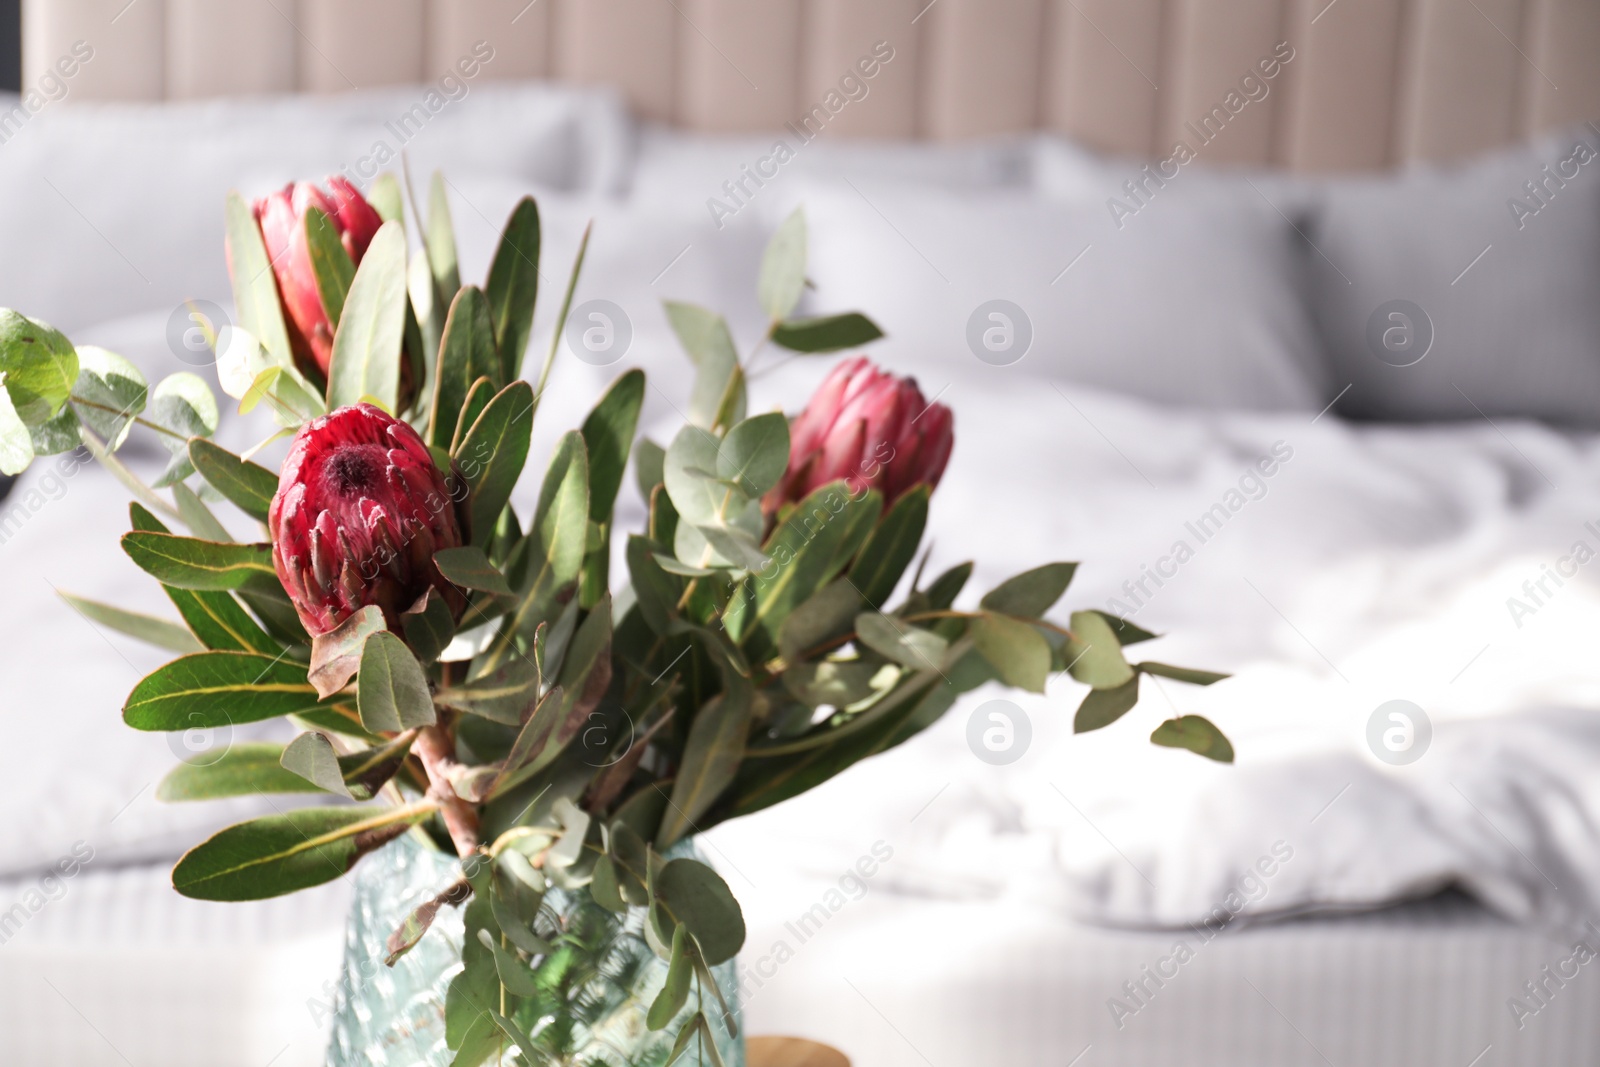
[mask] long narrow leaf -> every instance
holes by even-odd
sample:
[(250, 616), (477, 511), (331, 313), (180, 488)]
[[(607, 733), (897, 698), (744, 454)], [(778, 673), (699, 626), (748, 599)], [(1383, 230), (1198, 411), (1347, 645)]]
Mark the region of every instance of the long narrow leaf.
[(353, 279), (333, 345), (326, 402), (331, 410), (358, 402), (364, 397), (373, 397), (392, 413), (398, 413), (402, 354), (407, 306), (405, 234), (399, 223), (384, 223), (372, 240)]

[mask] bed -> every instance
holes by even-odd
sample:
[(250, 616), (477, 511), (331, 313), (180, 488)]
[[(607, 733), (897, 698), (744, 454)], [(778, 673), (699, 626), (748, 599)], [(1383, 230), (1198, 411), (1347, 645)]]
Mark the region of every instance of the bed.
[[(661, 297), (725, 307), (741, 339), (761, 329), (746, 290), (770, 230), (798, 203), (812, 221), (814, 309), (861, 305), (889, 330), (877, 354), (955, 410), (959, 447), (936, 501), (936, 567), (977, 557), (981, 586), (1050, 558), (1085, 561), (1068, 597), (1166, 635), (1150, 656), (1235, 672), (1213, 690), (1156, 686), (1118, 727), (1074, 738), (1070, 681), (1012, 703), (1031, 725), (1030, 746), (1006, 767), (979, 762), (965, 740), (981, 691), (924, 736), (791, 805), (720, 828), (706, 845), (750, 913), (743, 988), (750, 1030), (828, 1040), (863, 1064), (1567, 1064), (1600, 1056), (1593, 957), (1600, 944), (1600, 743), (1591, 650), (1600, 601), (1589, 567), (1597, 519), (1600, 186), (1586, 157), (1600, 154), (1595, 13), (1563, 1), (1270, 3), (936, 0), (936, 4), (591, 0), (309, 3), (26, 3), (26, 96), (0, 107), (0, 204), (0, 248), (39, 250), (0, 269), (0, 298), (161, 373), (192, 367), (170, 329), (190, 298), (228, 312), (220, 221), (193, 207), (321, 172), (363, 173), (380, 141), (404, 148), (415, 175), (446, 166), (465, 277), (483, 273), (496, 227), (522, 192), (537, 194), (556, 261), (597, 221), (582, 299), (608, 299), (629, 313), (633, 342), (617, 366), (566, 360), (552, 381), (551, 409), (582, 410), (623, 364), (642, 364), (655, 382), (644, 417), (666, 424), (683, 388)], [(21, 732), (0, 762), (0, 1062), (275, 1067), (320, 1063), (348, 886), (242, 907), (199, 904), (173, 895), (164, 874), (184, 845), (253, 809), (158, 804), (151, 786), (175, 758), (228, 739), (134, 736), (115, 720), (126, 690), (157, 658), (71, 614), (53, 586), (159, 611), (150, 582), (105, 550), (127, 522), (121, 489), (94, 466), (36, 466), (0, 505), (0, 577), (16, 605), (0, 627), (9, 663), (0, 719)], [(1143, 742), (1172, 709), (1214, 718), (1239, 751), (1230, 769)], [(1376, 709), (1398, 699), (1424, 711), (1432, 736), (1414, 762), (1387, 762), (1368, 730)], [(825, 367), (797, 359), (761, 376), (752, 399), (767, 406), (804, 393)], [(996, 299), (1014, 332), (1002, 350), (972, 344), (970, 323)], [(1409, 334), (1369, 333), (1399, 299)], [(243, 448), (261, 435), (230, 417), (218, 439)], [(1189, 132), (1216, 104), (1230, 115), (1215, 137)], [(62, 689), (28, 666), (71, 663)], [(548, 452), (560, 419), (535, 428), (535, 452)], [(874, 876), (845, 878), (869, 854)], [(774, 136), (798, 149), (775, 163)]]

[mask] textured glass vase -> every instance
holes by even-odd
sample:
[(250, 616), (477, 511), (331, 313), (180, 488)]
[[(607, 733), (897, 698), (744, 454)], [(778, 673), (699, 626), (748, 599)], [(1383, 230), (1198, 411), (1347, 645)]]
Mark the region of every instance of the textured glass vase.
[[(461, 969), (462, 909), (444, 906), (424, 938), (391, 968), (384, 965), (387, 938), (411, 912), (461, 876), (458, 862), (409, 833), (360, 863), (355, 872), (355, 895), (347, 924), (346, 947), (327, 1061), (329, 1067), (448, 1067), (454, 1057), (445, 1041), (445, 1000), (449, 982)], [(542, 906), (562, 928), (584, 932), (584, 941), (607, 945), (591, 976), (572, 992), (570, 1017), (554, 1019), (539, 1030), (560, 1044), (554, 1058), (521, 1059), (508, 1051), (504, 1064), (556, 1063), (573, 1067), (659, 1067), (666, 1062), (679, 1025), (652, 1032), (644, 1024), (648, 1008), (665, 981), (667, 966), (649, 948), (643, 932), (644, 910), (636, 907), (623, 917), (595, 905), (587, 890), (567, 892), (552, 886)], [(714, 1003), (706, 1009), (725, 1067), (744, 1067), (743, 1040), (728, 1035)], [(712, 970), (736, 1021), (740, 1018), (735, 961), (729, 961)], [(690, 841), (668, 850), (667, 858), (701, 857)], [(694, 1045), (683, 1062), (697, 1063)], [(692, 995), (686, 1014), (695, 1009)]]

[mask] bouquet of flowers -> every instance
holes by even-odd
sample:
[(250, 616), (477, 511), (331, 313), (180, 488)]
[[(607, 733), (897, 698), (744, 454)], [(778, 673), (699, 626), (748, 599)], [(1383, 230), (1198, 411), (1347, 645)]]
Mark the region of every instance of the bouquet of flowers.
[[(464, 907), (458, 967), (440, 977), (443, 1032), (457, 1066), (517, 1055), (522, 1061), (664, 1063), (694, 1051), (715, 1063), (737, 1053), (735, 1014), (713, 970), (736, 955), (746, 934), (741, 909), (725, 882), (687, 846), (694, 834), (797, 795), (928, 728), (964, 693), (992, 680), (1039, 693), (1058, 671), (1088, 686), (1075, 728), (1104, 728), (1133, 707), (1144, 673), (1208, 685), (1222, 675), (1126, 659), (1125, 648), (1155, 635), (1096, 610), (1048, 620), (1076, 565), (1052, 562), (1003, 582), (966, 611), (955, 606), (973, 568), (964, 563), (928, 579), (915, 556), (954, 438), (952, 412), (859, 357), (840, 362), (799, 416), (747, 411), (746, 367), (721, 316), (676, 302), (664, 309), (694, 368), (686, 423), (665, 446), (635, 436), (646, 384), (642, 371), (623, 372), (549, 458), (531, 514), (510, 505), (583, 261), (585, 234), (536, 383), (519, 378), (538, 297), (541, 227), (532, 198), (514, 208), (483, 286), (461, 284), (443, 181), (432, 181), (427, 212), (405, 210), (401, 183), (386, 176), (363, 195), (337, 177), (326, 191), (302, 182), (251, 206), (235, 195), (227, 203), (227, 249), (239, 323), (215, 337), (220, 383), (245, 412), (263, 406), (293, 442), (278, 473), (214, 444), (218, 407), (204, 380), (184, 372), (150, 388), (130, 362), (11, 311), (0, 311), (0, 469), (15, 474), (35, 456), (85, 445), (135, 494), (123, 550), (166, 589), (181, 624), (75, 598), (93, 620), (182, 654), (135, 685), (122, 714), (133, 729), (181, 732), (285, 718), (300, 732), (285, 744), (241, 743), (174, 769), (159, 791), (170, 800), (323, 793), (329, 804), (293, 807), (228, 828), (189, 850), (172, 871), (178, 893), (221, 902), (271, 897), (330, 881), (400, 837), (455, 858), (456, 870), (395, 924), (385, 949), (390, 966), (420, 943), (443, 908)], [(769, 344), (807, 355), (857, 348), (881, 336), (863, 314), (794, 317), (806, 283), (806, 220), (796, 211), (771, 238), (757, 284)], [(1228, 761), (1232, 750), (1211, 722), (1188, 715), (1160, 725), (1151, 740)], [(172, 462), (149, 486), (114, 455), (137, 423), (168, 443)], [(643, 531), (616, 532), (612, 513), (630, 457), (649, 515)], [(226, 501), (262, 524), (264, 540), (238, 543), (211, 508)], [(612, 578), (613, 545), (628, 567), (626, 583)]]

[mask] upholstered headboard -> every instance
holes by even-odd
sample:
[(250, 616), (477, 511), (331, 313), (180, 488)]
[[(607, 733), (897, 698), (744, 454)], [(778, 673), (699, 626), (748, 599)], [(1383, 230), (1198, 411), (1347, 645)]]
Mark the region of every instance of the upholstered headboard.
[[(1207, 162), (1277, 164), (1299, 170), (1350, 170), (1466, 155), (1563, 123), (1600, 117), (1600, 0), (24, 0), (24, 91), (83, 40), (95, 53), (72, 80), (76, 99), (189, 98), (303, 89), (316, 92), (437, 79), (482, 41), (494, 50), (482, 77), (541, 77), (618, 86), (640, 114), (704, 131), (774, 130), (863, 90), (868, 94), (828, 117), (837, 134), (945, 139), (1040, 128), (1071, 134), (1100, 149), (1165, 157), (1181, 139)], [(893, 53), (867, 80), (856, 71), (880, 41)], [(1260, 63), (1275, 52), (1293, 56), (1268, 80)]]

